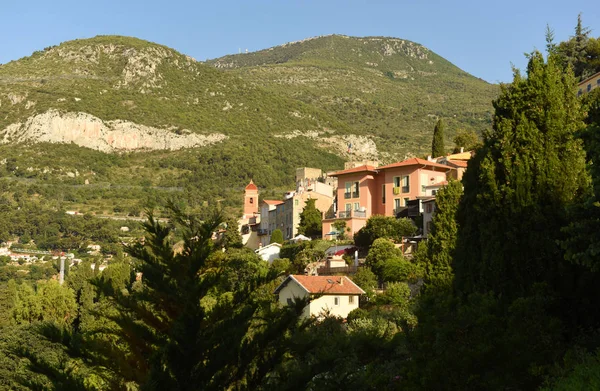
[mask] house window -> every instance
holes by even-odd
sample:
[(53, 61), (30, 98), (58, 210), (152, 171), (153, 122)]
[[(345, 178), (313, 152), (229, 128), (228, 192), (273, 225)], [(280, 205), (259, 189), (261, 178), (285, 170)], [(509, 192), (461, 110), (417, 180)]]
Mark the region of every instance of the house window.
[(358, 203), (354, 203), (354, 210), (357, 211), (360, 209), (360, 204)]
[(582, 95), (582, 91), (583, 90), (579, 89), (577, 95), (578, 97)]
[(293, 304), (293, 300), (291, 298), (287, 298), (287, 305), (291, 305), (290, 306)]
[(346, 203), (345, 206), (345, 211), (347, 212), (351, 212), (352, 208), (352, 204), (350, 203)]
[(354, 296), (350, 295), (349, 298), (349, 304), (353, 304), (354, 302)]
[(344, 198), (347, 199), (351, 198), (352, 188), (352, 182), (345, 182), (345, 189)]
[(399, 199), (394, 199), (394, 208), (395, 212), (398, 212), (401, 207), (401, 200)]
[(356, 181), (354, 182), (353, 183), (353, 187), (352, 198), (359, 198), (359, 183), (360, 182)]
[(249, 199), (250, 204), (253, 204), (254, 200), (252, 197)]
[(408, 206), (409, 198), (404, 198), (404, 206)]
[(410, 192), (409, 176), (403, 176), (402, 179), (402, 191), (403, 193), (407, 193)]
[(385, 204), (386, 200), (385, 184), (383, 184), (382, 187), (382, 204)]
[(437, 190), (432, 190), (432, 196), (436, 196), (437, 192)]
[(339, 297), (335, 297), (334, 300), (334, 304), (335, 306), (339, 306), (340, 304), (340, 299)]
[(299, 200), (297, 199), (295, 199), (295, 206), (298, 206), (299, 204)]
[(591, 86), (592, 88), (591, 83), (587, 85), (587, 92), (590, 92), (591, 90)]

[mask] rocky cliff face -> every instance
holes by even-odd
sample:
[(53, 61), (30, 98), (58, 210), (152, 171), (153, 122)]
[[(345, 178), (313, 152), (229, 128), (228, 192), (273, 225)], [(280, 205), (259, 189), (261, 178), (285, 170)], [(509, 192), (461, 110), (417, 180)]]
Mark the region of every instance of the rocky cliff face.
[(0, 132), (0, 143), (8, 143), (31, 142), (70, 143), (108, 153), (115, 152), (150, 150), (177, 150), (185, 148), (207, 146), (224, 140), (228, 137), (219, 133), (205, 135), (194, 134), (185, 129), (176, 133), (168, 129), (162, 129), (141, 125), (127, 121), (104, 121), (87, 113), (68, 113), (62, 114), (55, 110), (49, 110), (44, 113), (28, 118), (25, 123), (17, 123), (10, 125)]

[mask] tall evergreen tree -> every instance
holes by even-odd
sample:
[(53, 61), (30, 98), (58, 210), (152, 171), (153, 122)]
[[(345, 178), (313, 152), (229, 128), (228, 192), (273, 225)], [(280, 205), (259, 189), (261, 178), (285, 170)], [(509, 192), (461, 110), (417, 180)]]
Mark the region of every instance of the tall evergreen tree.
[(442, 119), (439, 119), (435, 126), (433, 135), (432, 144), (432, 157), (437, 157), (446, 155), (445, 154), (444, 137), (444, 123)]
[(298, 232), (309, 237), (314, 238), (320, 238), (322, 235), (322, 213), (315, 207), (316, 199), (308, 199), (303, 210), (300, 215), (300, 222), (298, 228)]
[(449, 182), (448, 186), (440, 189), (436, 195), (436, 209), (432, 223), (432, 228), (427, 241), (427, 257), (425, 281), (429, 288), (432, 284), (437, 287), (451, 288), (453, 279), (452, 261), (454, 257), (458, 227), (456, 220), (456, 214), (461, 197), (463, 192), (461, 183), (454, 180)]
[(572, 72), (563, 72), (556, 64), (552, 55), (546, 64), (539, 51), (530, 55), (526, 79), (516, 70), (512, 84), (501, 86), (501, 96), (494, 102), (495, 112), (493, 130), (485, 136), (484, 145), (473, 159), (463, 179), (465, 191), (458, 213), (458, 222), (461, 228), (458, 238), (455, 263), (457, 290), (465, 294), (475, 291), (486, 292), (491, 290), (507, 299), (524, 295), (538, 282), (551, 282), (561, 278), (561, 270), (564, 266), (563, 255), (557, 243), (561, 236), (561, 228), (566, 225), (566, 207), (587, 187), (588, 179), (585, 170), (585, 157), (580, 140), (575, 138), (575, 133), (583, 128), (581, 107), (575, 93), (575, 80)]

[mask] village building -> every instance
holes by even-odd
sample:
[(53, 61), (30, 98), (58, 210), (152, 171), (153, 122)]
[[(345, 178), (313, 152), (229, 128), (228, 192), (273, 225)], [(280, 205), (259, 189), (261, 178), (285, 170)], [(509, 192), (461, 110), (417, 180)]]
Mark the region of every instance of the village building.
[(259, 247), (255, 252), (259, 257), (270, 264), (276, 259), (280, 258), (279, 254), (282, 246), (278, 243), (273, 243), (268, 245)]
[(359, 307), (359, 297), (366, 293), (346, 276), (321, 276), (289, 275), (276, 289), (274, 293), (278, 295), (278, 300), (281, 305), (292, 305), (296, 299), (300, 299), (313, 298), (304, 309), (302, 316), (306, 318), (313, 316), (316, 317), (321, 317), (326, 314), (346, 318), (351, 311)]
[(578, 96), (591, 92), (594, 89), (600, 87), (600, 72), (597, 73), (583, 80), (579, 83), (578, 84)]
[(323, 238), (332, 239), (330, 233), (335, 231), (333, 224), (339, 221), (344, 221), (350, 230), (349, 234), (352, 235), (365, 225), (369, 217), (373, 215), (398, 216), (409, 207), (409, 201), (430, 196), (447, 180), (447, 174), (455, 169), (450, 166), (418, 158), (412, 158), (404, 161), (383, 166), (376, 167), (368, 164), (332, 173), (329, 175), (337, 177), (339, 183), (335, 210), (323, 219)]
[(251, 179), (244, 191), (244, 205), (242, 218), (238, 222), (238, 227), (242, 237), (242, 243), (246, 246), (252, 249), (258, 249), (260, 241), (258, 233), (258, 228), (260, 223), (259, 204), (259, 195), (258, 188)]

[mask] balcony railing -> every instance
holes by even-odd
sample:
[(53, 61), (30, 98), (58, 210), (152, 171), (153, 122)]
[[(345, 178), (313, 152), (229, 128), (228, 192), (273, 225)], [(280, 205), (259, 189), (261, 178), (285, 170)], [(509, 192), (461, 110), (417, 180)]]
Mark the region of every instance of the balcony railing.
[(350, 199), (351, 197), (351, 193), (346, 192), (345, 194), (344, 192), (344, 198), (346, 199)]
[(405, 193), (409, 193), (410, 191), (410, 186), (403, 186), (402, 188), (402, 192)]
[(353, 211), (339, 211), (336, 213), (332, 213), (326, 216), (326, 218), (334, 218), (332, 219), (339, 218), (348, 218), (355, 217), (366, 218), (366, 211), (360, 211), (357, 210)]

